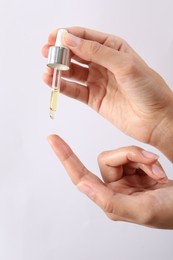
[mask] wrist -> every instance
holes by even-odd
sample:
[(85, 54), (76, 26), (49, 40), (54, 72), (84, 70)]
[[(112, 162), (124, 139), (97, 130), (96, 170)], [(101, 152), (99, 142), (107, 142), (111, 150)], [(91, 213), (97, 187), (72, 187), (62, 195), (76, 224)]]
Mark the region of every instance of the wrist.
[(172, 162), (173, 162), (173, 106), (172, 104), (172, 109), (170, 109), (160, 122), (155, 128), (153, 132), (150, 144), (155, 147), (159, 150)]

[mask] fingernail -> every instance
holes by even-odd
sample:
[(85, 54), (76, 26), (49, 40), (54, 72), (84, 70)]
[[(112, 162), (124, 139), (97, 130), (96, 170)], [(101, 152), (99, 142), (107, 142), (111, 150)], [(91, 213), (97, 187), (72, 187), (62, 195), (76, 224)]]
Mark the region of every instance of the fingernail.
[(159, 157), (159, 156), (151, 152), (144, 150), (143, 149), (142, 153), (145, 158), (150, 159), (158, 159)]
[(167, 178), (166, 174), (161, 167), (156, 164), (153, 164), (151, 169), (154, 175), (159, 176), (157, 177), (162, 178), (166, 177)]
[(73, 47), (77, 47), (79, 44), (81, 39), (80, 38), (73, 35), (69, 33), (65, 33), (63, 39), (64, 43), (69, 46)]
[(93, 200), (95, 196), (95, 192), (94, 191), (91, 187), (86, 184), (78, 184), (77, 186), (78, 190), (85, 194), (86, 195), (92, 200)]

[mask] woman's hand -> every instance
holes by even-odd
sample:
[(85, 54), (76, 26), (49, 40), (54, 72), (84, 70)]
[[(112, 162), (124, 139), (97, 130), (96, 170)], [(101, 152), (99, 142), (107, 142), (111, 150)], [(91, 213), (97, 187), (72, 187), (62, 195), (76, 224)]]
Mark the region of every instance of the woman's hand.
[[(64, 74), (64, 79), (61, 86), (61, 92), (66, 95), (86, 103), (125, 133), (141, 141), (153, 145), (165, 153), (166, 156), (173, 160), (173, 149), (167, 147), (173, 137), (172, 129), (173, 123), (173, 94), (162, 78), (147, 65), (125, 41), (115, 36), (102, 33), (87, 29), (76, 27), (67, 28), (69, 33), (65, 34), (63, 40), (64, 44), (72, 50), (72, 59), (86, 65), (85, 67), (80, 64), (76, 64), (72, 62), (70, 71)], [(47, 57), (49, 47), (55, 44), (57, 30), (49, 35), (48, 42), (42, 49), (43, 56)], [(52, 70), (49, 68), (43, 77), (45, 82), (50, 86), (52, 81)], [(68, 79), (72, 80), (69, 83)]]
[(157, 155), (143, 150), (138, 147), (127, 147), (103, 153), (99, 156), (99, 164), (104, 182), (88, 170), (84, 166), (66, 143), (59, 137), (54, 135), (53, 135), (48, 139), (53, 149), (68, 173), (72, 181), (77, 187), (81, 191), (84, 193), (99, 206), (100, 206), (110, 219), (118, 221), (125, 221), (156, 228), (173, 229), (173, 181), (168, 181), (166, 176), (160, 164), (159, 164)]

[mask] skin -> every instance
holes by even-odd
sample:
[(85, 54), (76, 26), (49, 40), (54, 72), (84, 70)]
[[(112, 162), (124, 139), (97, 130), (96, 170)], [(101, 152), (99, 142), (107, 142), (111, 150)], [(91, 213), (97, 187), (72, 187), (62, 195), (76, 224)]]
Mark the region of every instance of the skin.
[[(83, 28), (75, 27), (67, 28), (69, 33), (64, 35), (63, 42), (71, 51), (73, 60), (80, 63), (72, 62), (70, 71), (64, 73), (61, 85), (61, 92), (66, 95), (82, 102), (90, 106), (122, 131), (136, 139), (154, 146), (164, 153), (173, 162), (173, 147), (171, 144), (173, 136), (173, 94), (161, 76), (151, 69), (125, 41), (115, 36), (106, 34)], [(78, 189), (85, 194), (100, 207), (110, 219), (130, 222), (150, 227), (169, 229), (173, 229), (173, 181), (167, 179), (166, 175), (158, 161), (158, 156), (147, 153), (148, 159), (143, 153), (141, 148), (137, 147), (126, 147), (111, 151), (102, 153), (98, 160), (103, 181), (88, 170), (80, 161), (70, 148), (60, 137), (53, 135), (48, 139), (53, 149), (65, 168), (71, 179)], [(47, 57), (49, 47), (55, 44), (57, 30), (49, 34), (48, 41), (42, 49), (43, 56)], [(43, 80), (51, 87), (53, 71), (48, 68), (43, 76)]]
[[(115, 36), (102, 33), (88, 29), (77, 27), (66, 28), (69, 33), (65, 34), (63, 40), (64, 45), (72, 51), (72, 59), (86, 65), (84, 68), (81, 64), (76, 64), (72, 62), (70, 71), (63, 74), (65, 78), (62, 82), (61, 87), (62, 93), (70, 97), (83, 102), (91, 107), (112, 123), (126, 134), (136, 139), (154, 146), (164, 153), (173, 162), (173, 146), (170, 146), (173, 136), (172, 125), (173, 127), (173, 94), (161, 76), (151, 69), (125, 41)], [(57, 30), (49, 34), (48, 41), (42, 49), (42, 54), (47, 57), (49, 47), (55, 44)], [(43, 80), (49, 85), (51, 85), (52, 79), (52, 69), (47, 69), (43, 76)], [(72, 82), (67, 81), (69, 78)]]
[(68, 145), (58, 136), (54, 135), (49, 136), (48, 140), (54, 151), (63, 165), (72, 181), (77, 187), (82, 192), (86, 195), (101, 208), (110, 219), (116, 221), (125, 221), (155, 228), (169, 229), (173, 229), (173, 181), (167, 179), (166, 177), (162, 178), (153, 175), (151, 171), (152, 165), (156, 163), (162, 170), (162, 168), (158, 161), (158, 157), (154, 156), (150, 158), (147, 158), (141, 153), (142, 149), (138, 147), (125, 147), (115, 150), (102, 153), (99, 157), (98, 162), (104, 182), (99, 178), (88, 170), (81, 162)]

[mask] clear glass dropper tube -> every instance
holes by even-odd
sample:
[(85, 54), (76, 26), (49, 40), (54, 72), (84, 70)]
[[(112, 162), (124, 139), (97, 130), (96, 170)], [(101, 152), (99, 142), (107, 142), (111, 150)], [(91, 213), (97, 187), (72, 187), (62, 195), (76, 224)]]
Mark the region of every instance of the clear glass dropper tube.
[(50, 118), (53, 119), (55, 118), (55, 114), (57, 110), (58, 96), (59, 96), (60, 88), (61, 74), (61, 70), (59, 70), (55, 68), (53, 72), (52, 85), (51, 97), (50, 102)]
[(61, 71), (69, 70), (70, 66), (70, 58), (69, 49), (63, 46), (63, 44), (62, 40), (65, 33), (67, 33), (67, 30), (63, 29), (59, 29), (56, 38), (55, 45), (49, 47), (48, 59), (47, 66), (53, 69), (54, 70), (53, 72), (52, 87), (50, 105), (50, 118), (53, 119), (54, 119), (57, 108), (58, 96), (59, 96), (60, 88), (61, 75)]

